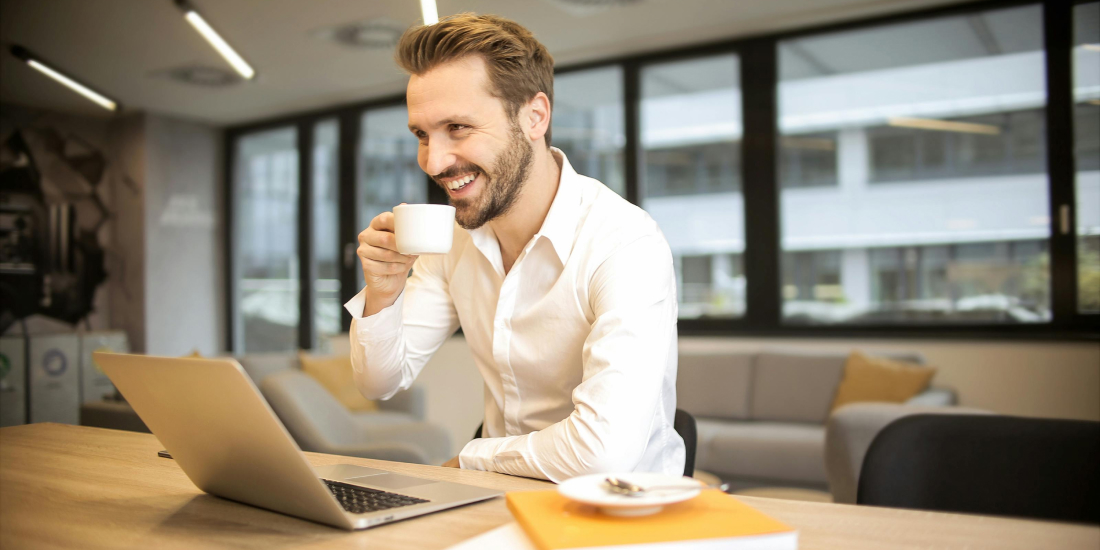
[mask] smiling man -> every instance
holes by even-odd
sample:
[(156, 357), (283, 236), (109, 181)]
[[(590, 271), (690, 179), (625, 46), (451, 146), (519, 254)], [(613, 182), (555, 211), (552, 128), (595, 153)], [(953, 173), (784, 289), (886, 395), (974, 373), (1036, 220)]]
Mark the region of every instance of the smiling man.
[(385, 399), (410, 386), (436, 349), (461, 326), (485, 384), (483, 432), (446, 465), (559, 481), (589, 473), (641, 471), (680, 475), (684, 470), (685, 444), (674, 430), (677, 304), (673, 262), (669, 247), (653, 219), (596, 180), (577, 174), (561, 151), (550, 146), (553, 97), (553, 60), (545, 48), (524, 27), (500, 17), (465, 14), (407, 30), (398, 44), (397, 61), (411, 76), (407, 91), (409, 128), (419, 140), (418, 165), (445, 189), (456, 210), (455, 242), (449, 254), (415, 257), (396, 252), (392, 213), (379, 214), (360, 235), (358, 251), (367, 287), (345, 306), (353, 317), (350, 339), (357, 386), (366, 397)]

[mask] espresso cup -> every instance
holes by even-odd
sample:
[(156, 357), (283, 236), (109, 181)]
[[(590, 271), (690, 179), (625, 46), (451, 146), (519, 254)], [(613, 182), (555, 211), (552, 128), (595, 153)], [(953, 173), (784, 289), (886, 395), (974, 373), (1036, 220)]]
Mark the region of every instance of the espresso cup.
[(455, 207), (447, 205), (425, 204), (404, 204), (393, 208), (396, 243), (398, 252), (405, 255), (442, 254), (448, 253), (452, 245), (455, 213)]

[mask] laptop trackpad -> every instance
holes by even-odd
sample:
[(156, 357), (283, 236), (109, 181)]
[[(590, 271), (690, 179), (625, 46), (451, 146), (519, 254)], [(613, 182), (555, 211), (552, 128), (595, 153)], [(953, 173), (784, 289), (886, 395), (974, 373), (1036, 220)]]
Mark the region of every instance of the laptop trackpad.
[(425, 479), (390, 473), (385, 473), (381, 474), (360, 477), (348, 478), (347, 481), (354, 483), (359, 483), (386, 489), (401, 489), (434, 483), (438, 482), (435, 480)]

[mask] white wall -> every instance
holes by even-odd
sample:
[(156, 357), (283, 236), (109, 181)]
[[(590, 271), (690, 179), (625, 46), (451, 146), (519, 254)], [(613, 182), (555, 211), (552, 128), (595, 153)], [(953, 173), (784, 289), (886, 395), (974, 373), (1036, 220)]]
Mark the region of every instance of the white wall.
[[(682, 337), (679, 342), (681, 352), (764, 350), (847, 351), (859, 349), (872, 354), (890, 351), (910, 351), (919, 353), (938, 370), (933, 383), (958, 390), (962, 405), (981, 408), (1004, 414), (1100, 421), (1100, 343), (1048, 342), (900, 340), (772, 339)], [(444, 426), (451, 434), (453, 450), (456, 454), (470, 439), (483, 416), (482, 381), (463, 337), (457, 335), (446, 342), (423, 370), (416, 383), (425, 387), (428, 397), (428, 420)]]
[(181, 355), (197, 350), (206, 355), (214, 355), (223, 350), (226, 331), (224, 300), (222, 189), (222, 140), (220, 131), (206, 125), (155, 115), (145, 115), (146, 193), (144, 206), (145, 244), (145, 323), (147, 338), (145, 352), (157, 355)]

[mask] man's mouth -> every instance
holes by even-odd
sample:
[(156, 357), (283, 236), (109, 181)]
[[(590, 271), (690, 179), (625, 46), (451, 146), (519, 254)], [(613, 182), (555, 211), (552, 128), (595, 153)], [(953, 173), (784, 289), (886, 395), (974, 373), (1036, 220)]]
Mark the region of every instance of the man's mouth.
[(444, 186), (453, 192), (461, 191), (470, 184), (477, 178), (478, 172), (474, 172), (458, 178), (443, 182)]

